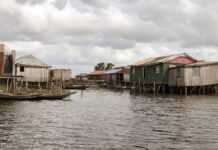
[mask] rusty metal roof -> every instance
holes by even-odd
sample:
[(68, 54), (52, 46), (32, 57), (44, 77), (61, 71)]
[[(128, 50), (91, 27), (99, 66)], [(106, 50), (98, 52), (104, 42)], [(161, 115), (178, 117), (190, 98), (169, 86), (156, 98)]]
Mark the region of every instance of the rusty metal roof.
[(187, 57), (187, 56), (193, 59), (194, 61), (195, 59), (185, 53), (181, 53), (183, 54), (176, 54), (164, 56), (156, 57), (149, 58), (142, 60), (139, 61), (132, 65), (133, 66), (149, 65), (161, 63), (166, 63), (176, 58), (176, 57), (180, 57), (183, 56)]
[(88, 74), (89, 75), (104, 75), (105, 73), (105, 71), (94, 71)]
[(113, 69), (106, 71), (106, 74), (111, 74), (122, 73), (122, 69)]
[(218, 61), (201, 61), (191, 64), (185, 65), (185, 67), (194, 67), (203, 66), (214, 65), (218, 65)]

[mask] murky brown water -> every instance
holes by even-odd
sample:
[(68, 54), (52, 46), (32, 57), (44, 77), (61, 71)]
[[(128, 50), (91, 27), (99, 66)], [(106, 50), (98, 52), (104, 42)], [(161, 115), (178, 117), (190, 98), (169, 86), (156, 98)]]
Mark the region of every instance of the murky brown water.
[(48, 150), (53, 149), (94, 150), (144, 150), (142, 149), (154, 150), (218, 150), (218, 97), (140, 97), (130, 96), (128, 92), (123, 93), (106, 90), (89, 90), (81, 94), (80, 92), (63, 101), (41, 101), (37, 102), (29, 101), (4, 101), (0, 102), (0, 149), (44, 149)]

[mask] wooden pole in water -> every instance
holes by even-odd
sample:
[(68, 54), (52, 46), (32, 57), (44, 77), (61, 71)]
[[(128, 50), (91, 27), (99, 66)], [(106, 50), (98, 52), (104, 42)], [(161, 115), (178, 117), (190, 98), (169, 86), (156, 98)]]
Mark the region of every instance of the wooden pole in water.
[(218, 93), (218, 89), (216, 84), (215, 86), (215, 93), (217, 96)]
[(7, 90), (6, 88), (7, 92), (9, 92), (9, 78), (7, 78), (7, 88), (6, 86)]
[(185, 93), (186, 97), (188, 95), (188, 91), (186, 86), (185, 88)]
[(153, 92), (155, 95), (156, 91), (156, 85), (154, 80), (153, 85)]

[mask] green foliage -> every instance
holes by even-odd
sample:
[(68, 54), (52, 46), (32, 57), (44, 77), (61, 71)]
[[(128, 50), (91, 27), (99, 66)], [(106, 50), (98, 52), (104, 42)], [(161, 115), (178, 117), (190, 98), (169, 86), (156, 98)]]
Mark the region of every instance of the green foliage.
[(102, 62), (98, 63), (95, 67), (95, 70), (98, 71), (109, 70), (113, 68), (114, 66), (115, 65), (111, 63), (107, 63)]

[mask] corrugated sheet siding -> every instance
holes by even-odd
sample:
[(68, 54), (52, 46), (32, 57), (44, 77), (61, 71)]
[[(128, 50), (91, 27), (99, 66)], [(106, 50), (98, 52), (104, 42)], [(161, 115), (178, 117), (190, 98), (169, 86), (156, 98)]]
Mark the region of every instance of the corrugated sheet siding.
[(184, 68), (176, 68), (174, 69), (170, 69), (168, 79), (168, 85), (171, 86), (184, 86), (185, 84), (185, 75)]
[(5, 55), (5, 60), (4, 69), (4, 73), (7, 74), (12, 74), (13, 72), (13, 55)]
[(50, 79), (55, 80), (65, 80), (63, 81), (67, 80), (70, 80), (72, 78), (72, 74), (71, 70), (51, 70), (50, 73)]
[(143, 81), (144, 79), (143, 75), (144, 67), (140, 66), (141, 67), (131, 67), (130, 72), (130, 80), (133, 82), (139, 81)]
[(47, 68), (37, 68), (25, 67), (25, 68), (24, 72), (20, 72), (20, 67), (18, 66), (16, 67), (17, 75), (20, 76), (24, 76), (24, 81), (33, 82), (47, 82), (49, 79), (49, 69)]
[[(132, 82), (137, 81), (141, 81), (147, 83), (151, 83), (155, 82), (161, 84), (167, 84), (168, 80), (168, 75), (169, 65), (167, 64), (157, 64), (159, 65), (148, 66), (132, 67), (131, 69), (130, 78)], [(160, 71), (159, 73), (156, 73), (156, 67), (159, 67)], [(135, 67), (135, 73), (134, 75), (133, 70)]]
[[(177, 78), (177, 72), (175, 67), (175, 69), (171, 69), (169, 73), (169, 83), (168, 81), (169, 86), (202, 86), (209, 85), (218, 84), (218, 65), (210, 65), (208, 66), (195, 67), (185, 68), (179, 68), (180, 70), (180, 79)], [(195, 71), (196, 68), (199, 68), (200, 70), (199, 74), (196, 74)]]

